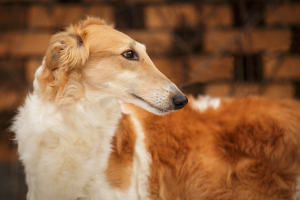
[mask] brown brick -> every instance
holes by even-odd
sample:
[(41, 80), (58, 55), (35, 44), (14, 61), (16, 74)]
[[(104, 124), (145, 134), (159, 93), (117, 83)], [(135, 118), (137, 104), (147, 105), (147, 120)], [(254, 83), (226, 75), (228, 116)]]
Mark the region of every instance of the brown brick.
[[(280, 59), (276, 57), (274, 58), (265, 58), (264, 61), (264, 73), (266, 77), (266, 78), (283, 79), (300, 79), (300, 57), (298, 56), (290, 56), (285, 58), (282, 60), (278, 60)], [(274, 70), (275, 70), (276, 73), (274, 75)], [(276, 69), (278, 67), (277, 71)]]
[(240, 38), (239, 38), (241, 33), (240, 33), (236, 30), (225, 31), (215, 30), (211, 30), (213, 31), (208, 31), (204, 33), (204, 37), (203, 41), (204, 41), (203, 47), (204, 45), (204, 50), (210, 52), (214, 52), (222, 50), (225, 51), (229, 51), (233, 52), (236, 51), (237, 47), (237, 42), (239, 42)]
[(183, 60), (179, 58), (174, 59), (160, 58), (152, 58), (152, 60), (156, 67), (168, 78), (174, 83), (178, 85), (179, 84), (183, 83), (185, 78), (184, 75), (185, 74), (184, 69), (185, 71)]
[(286, 59), (285, 58), (281, 58), (277, 56), (270, 56), (266, 55), (264, 56), (263, 57), (263, 70), (264, 78), (266, 79), (270, 79), (275, 78), (275, 74), (274, 74), (279, 66), (282, 64), (282, 59)]
[(166, 31), (152, 32), (146, 31), (142, 31), (133, 30), (135, 31), (128, 30), (122, 31), (137, 41), (146, 45), (146, 50), (148, 54), (156, 54), (160, 55), (169, 52), (173, 46), (173, 37), (171, 33)]
[(266, 24), (270, 25), (279, 24), (284, 24), (282, 25), (289, 24), (299, 24), (300, 22), (300, 4), (298, 3), (292, 3), (288, 4), (284, 4), (274, 8), (274, 6), (270, 6), (268, 7), (266, 12), (265, 17)]
[(147, 28), (158, 28), (169, 27), (173, 28), (175, 27), (179, 27), (183, 25), (193, 27), (195, 27), (198, 23), (199, 22), (197, 14), (197, 10), (195, 6), (188, 4), (174, 4), (172, 5), (161, 5), (147, 6), (144, 11), (145, 13), (145, 24)]
[(113, 8), (110, 6), (88, 6), (82, 7), (84, 6), (66, 5), (60, 5), (56, 6), (49, 7), (45, 6), (32, 6), (29, 10), (28, 26), (33, 27), (61, 27), (59, 28), (65, 27), (80, 20), (85, 18), (88, 15), (94, 16), (98, 16), (104, 19), (109, 23), (114, 22), (114, 17)]
[(11, 58), (4, 58), (0, 60), (0, 96), (2, 91), (7, 90), (7, 91), (20, 90), (26, 87), (26, 83), (24, 75), (24, 64), (23, 60), (13, 57)]
[(55, 6), (53, 12), (54, 17), (53, 20), (54, 25), (60, 27), (64, 27), (70, 25), (70, 23), (74, 23), (84, 17), (83, 12), (83, 7), (79, 6), (71, 5), (72, 6), (66, 5), (58, 5), (60, 6)]
[(243, 97), (251, 95), (259, 95), (260, 89), (259, 85), (257, 84), (242, 84), (240, 83), (233, 86), (233, 89), (232, 96), (237, 97)]
[(265, 30), (253, 30), (249, 32), (244, 32), (235, 30), (225, 31), (217, 30), (209, 31), (204, 34), (204, 49), (209, 52), (223, 51), (238, 52), (244, 51), (245, 52), (253, 53), (261, 51), (284, 51), (288, 50), (291, 44), (291, 34), (289, 30), (271, 30), (267, 29)]
[(289, 83), (284, 83), (286, 84), (273, 84), (266, 86), (265, 91), (264, 89), (263, 96), (269, 97), (267, 98), (280, 99), (293, 98), (294, 94), (294, 89), (293, 85)]
[(100, 5), (102, 6), (91, 6), (90, 8), (86, 8), (84, 11), (84, 15), (87, 15), (99, 17), (103, 18), (107, 23), (113, 23), (115, 21), (114, 16), (114, 11), (112, 6)]
[(203, 82), (221, 80), (232, 80), (234, 75), (233, 73), (234, 65), (234, 58), (232, 57), (221, 57), (213, 59), (211, 59), (206, 56), (200, 56), (196, 57), (191, 57), (189, 60), (190, 69), (189, 74), (189, 82)]
[(5, 56), (9, 54), (12, 54), (12, 51), (14, 51), (15, 46), (18, 41), (20, 41), (21, 37), (21, 36), (20, 32), (3, 32), (5, 33), (0, 33), (0, 54), (1, 56)]
[(3, 32), (5, 33), (0, 33), (0, 55), (2, 56), (6, 56), (10, 54), (12, 54), (12, 52), (14, 48), (17, 41), (20, 41), (21, 36), (20, 32)]
[(22, 56), (38, 55), (42, 55), (45, 54), (48, 47), (49, 39), (50, 41), (51, 34), (47, 33), (29, 33), (22, 36), (20, 43), (16, 44), (16, 54)]
[(44, 27), (64, 27), (79, 20), (83, 17), (83, 7), (79, 6), (69, 5), (59, 5), (57, 6), (52, 7), (40, 6), (36, 6), (30, 9), (29, 20), (29, 26), (30, 26), (37, 27), (35, 26)]
[(18, 161), (18, 157), (17, 148), (10, 148), (8, 147), (8, 143), (7, 141), (5, 142), (0, 142), (0, 162), (5, 163), (3, 162), (9, 163), (7, 162)]
[(231, 90), (231, 86), (228, 84), (210, 84), (206, 85), (204, 89), (204, 93), (213, 97), (229, 97), (230, 95)]
[(21, 5), (17, 4), (13, 4), (11, 5), (1, 5), (0, 8), (0, 28), (1, 30), (6, 29), (22, 29), (26, 27), (26, 13), (27, 9), (26, 6)]
[(19, 104), (20, 105), (23, 100), (24, 96), (20, 95), (21, 94), (16, 91), (0, 90), (0, 111), (12, 109), (16, 108)]
[(28, 83), (32, 83), (34, 79), (34, 76), (35, 72), (40, 65), (41, 67), (42, 61), (42, 59), (31, 59), (27, 61), (25, 65), (26, 75), (26, 80)]
[(229, 5), (204, 5), (201, 9), (199, 13), (199, 17), (201, 22), (202, 23), (209, 27), (222, 26), (228, 26), (232, 25), (233, 21), (232, 11)]
[(19, 56), (23, 57), (24, 56), (44, 55), (46, 52), (51, 34), (50, 34), (46, 32), (39, 33), (31, 32), (8, 32), (6, 33), (0, 34), (2, 38), (0, 42), (0, 55), (7, 55), (7, 54)]
[(261, 51), (265, 50), (270, 51), (276, 51), (280, 50), (281, 51), (285, 51), (289, 49), (291, 44), (291, 37), (292, 37), (290, 32), (287, 28), (286, 30), (256, 30), (252, 32), (251, 31), (251, 36), (252, 44), (249, 44), (249, 50), (251, 47), (251, 45), (253, 45), (252, 47), (253, 51)]
[(53, 26), (53, 7), (49, 7), (37, 5), (38, 6), (33, 6), (29, 8), (28, 15), (28, 26), (31, 27), (48, 27), (46, 28)]

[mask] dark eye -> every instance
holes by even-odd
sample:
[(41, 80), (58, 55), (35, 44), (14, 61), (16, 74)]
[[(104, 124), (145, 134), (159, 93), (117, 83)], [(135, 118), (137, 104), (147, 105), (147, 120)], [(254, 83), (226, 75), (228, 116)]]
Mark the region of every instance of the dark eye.
[(127, 51), (123, 53), (122, 52), (122, 56), (126, 58), (126, 59), (133, 60), (138, 60), (138, 55), (132, 50), (128, 50), (130, 51)]

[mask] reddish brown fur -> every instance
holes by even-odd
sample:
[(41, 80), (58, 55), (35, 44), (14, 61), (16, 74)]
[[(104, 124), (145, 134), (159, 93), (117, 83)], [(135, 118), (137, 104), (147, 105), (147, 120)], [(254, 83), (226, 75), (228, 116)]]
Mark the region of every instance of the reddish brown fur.
[(291, 199), (295, 189), (296, 177), (300, 172), (300, 151), (299, 147), (300, 137), (300, 104), (294, 101), (273, 101), (256, 97), (236, 99), (227, 99), (222, 101), (218, 109), (209, 108), (201, 114), (189, 105), (180, 110), (164, 116), (153, 115), (139, 108), (134, 108), (134, 114), (142, 124), (145, 132), (147, 145), (152, 157), (152, 161), (150, 183), (152, 199), (167, 199), (171, 200), (178, 199), (184, 200), (201, 199), (224, 199), (241, 200), (248, 199), (252, 200), (263, 199)]
[(112, 187), (118, 188), (125, 191), (130, 187), (131, 183), (130, 179), (132, 171), (133, 163), (134, 147), (136, 140), (136, 135), (129, 115), (123, 115), (122, 121), (120, 123), (118, 128), (112, 141), (113, 151), (110, 155), (106, 175), (108, 181)]

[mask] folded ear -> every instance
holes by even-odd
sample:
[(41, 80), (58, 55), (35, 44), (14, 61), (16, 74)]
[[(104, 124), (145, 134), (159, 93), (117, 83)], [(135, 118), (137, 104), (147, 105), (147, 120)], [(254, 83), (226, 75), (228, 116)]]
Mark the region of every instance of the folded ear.
[(51, 38), (49, 46), (46, 55), (46, 67), (51, 70), (58, 69), (66, 71), (73, 68), (77, 68), (83, 66), (87, 59), (89, 55), (89, 49), (84, 41), (87, 34), (83, 31), (78, 30), (77, 26), (69, 26), (66, 31), (58, 33)]
[[(59, 105), (73, 103), (84, 94), (82, 86), (80, 82), (82, 73), (82, 68), (88, 59), (89, 55), (89, 48), (88, 31), (86, 27), (93, 24), (102, 25), (106, 25), (105, 21), (98, 18), (88, 17), (74, 25), (70, 25), (65, 31), (55, 34), (50, 40), (49, 46), (43, 63), (42, 69), (37, 76), (38, 86), (36, 90), (43, 99), (48, 101), (51, 100), (55, 100)], [(73, 91), (75, 87), (76, 92)]]

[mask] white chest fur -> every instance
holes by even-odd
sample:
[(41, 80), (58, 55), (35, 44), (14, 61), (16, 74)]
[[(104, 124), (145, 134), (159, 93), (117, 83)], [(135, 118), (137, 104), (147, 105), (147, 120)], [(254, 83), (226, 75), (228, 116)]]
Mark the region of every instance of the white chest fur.
[[(131, 188), (126, 192), (111, 188), (106, 180), (105, 173), (107, 166), (109, 156), (111, 152), (111, 140), (114, 134), (121, 115), (116, 101), (109, 99), (102, 101), (101, 106), (90, 104), (83, 107), (78, 106), (71, 109), (61, 109), (53, 105), (49, 102), (43, 102), (34, 94), (28, 97), (25, 104), (20, 110), (19, 114), (16, 118), (13, 129), (16, 133), (16, 140), (18, 141), (20, 158), (25, 166), (26, 177), (29, 188), (28, 199), (32, 200), (41, 199), (45, 200), (60, 199), (103, 199), (107, 200), (112, 199), (139, 199), (139, 196), (143, 196), (147, 193), (144, 185), (139, 187), (138, 181), (147, 177), (138, 178), (135, 172), (139, 164), (141, 155), (135, 155), (134, 162), (134, 172), (131, 179), (132, 181)], [(143, 138), (143, 135), (139, 135), (137, 141), (136, 145), (140, 148), (140, 143), (143, 143), (139, 137)], [(147, 170), (148, 161), (144, 170)]]

